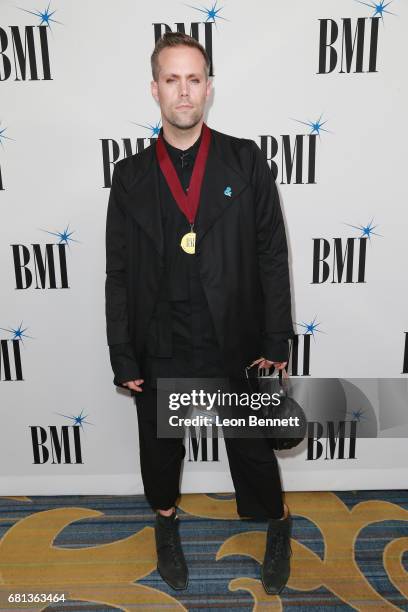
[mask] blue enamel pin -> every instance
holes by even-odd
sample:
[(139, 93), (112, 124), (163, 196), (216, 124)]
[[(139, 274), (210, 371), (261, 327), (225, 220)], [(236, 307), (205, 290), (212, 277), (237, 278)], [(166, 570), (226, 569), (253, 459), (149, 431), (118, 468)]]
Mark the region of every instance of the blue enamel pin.
[(232, 191), (230, 186), (227, 186), (224, 191), (224, 195), (230, 197), (232, 196)]

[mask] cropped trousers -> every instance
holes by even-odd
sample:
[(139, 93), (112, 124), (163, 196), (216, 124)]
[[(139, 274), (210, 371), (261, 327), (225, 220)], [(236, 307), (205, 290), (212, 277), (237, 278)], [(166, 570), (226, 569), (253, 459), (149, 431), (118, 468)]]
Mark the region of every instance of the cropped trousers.
[[(202, 306), (194, 308), (190, 302), (182, 302), (173, 306), (172, 335), (172, 357), (161, 357), (145, 354), (142, 363), (143, 382), (141, 393), (134, 392), (138, 417), (140, 464), (145, 495), (152, 508), (165, 510), (175, 506), (180, 495), (180, 476), (185, 451), (183, 438), (162, 438), (157, 436), (157, 377), (186, 378), (204, 377), (215, 378), (226, 376), (220, 350), (217, 343), (208, 308)], [(238, 514), (243, 518), (265, 519), (282, 517), (284, 511), (281, 481), (276, 456), (269, 440), (264, 437), (241, 438), (229, 437), (224, 432), (224, 439), (231, 475), (235, 490)]]

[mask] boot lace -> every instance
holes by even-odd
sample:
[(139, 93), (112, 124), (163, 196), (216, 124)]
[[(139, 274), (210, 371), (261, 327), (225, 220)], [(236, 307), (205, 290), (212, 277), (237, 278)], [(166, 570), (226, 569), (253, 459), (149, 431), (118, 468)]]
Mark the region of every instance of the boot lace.
[(286, 558), (286, 556), (290, 556), (291, 552), (291, 548), (286, 536), (284, 533), (278, 532), (273, 537), (269, 539), (266, 554), (266, 559), (267, 563), (272, 563), (282, 558)]
[(176, 522), (165, 527), (165, 533), (161, 543), (160, 549), (169, 548), (171, 552), (173, 559), (174, 564), (177, 568), (181, 566), (181, 562), (180, 557), (182, 552), (179, 535), (177, 531), (177, 527)]

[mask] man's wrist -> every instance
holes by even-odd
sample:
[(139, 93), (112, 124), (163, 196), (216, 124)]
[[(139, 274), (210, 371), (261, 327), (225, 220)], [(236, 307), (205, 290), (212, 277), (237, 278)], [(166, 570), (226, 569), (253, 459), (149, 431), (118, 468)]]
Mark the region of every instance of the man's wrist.
[(141, 372), (137, 361), (135, 358), (133, 348), (130, 343), (125, 343), (123, 344), (117, 344), (109, 346), (110, 359), (112, 368), (114, 375), (114, 379), (113, 381), (114, 385), (122, 387), (124, 382), (128, 382), (134, 380), (141, 379)]

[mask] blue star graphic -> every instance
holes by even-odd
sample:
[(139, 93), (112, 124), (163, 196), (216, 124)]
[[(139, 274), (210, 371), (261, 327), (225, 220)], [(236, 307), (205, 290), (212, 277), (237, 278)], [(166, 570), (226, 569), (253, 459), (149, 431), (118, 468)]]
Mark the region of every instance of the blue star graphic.
[(355, 420), (359, 422), (365, 419), (365, 417), (363, 416), (365, 412), (363, 409), (357, 409), (359, 410), (346, 411), (346, 414), (350, 414), (352, 418), (352, 420)]
[(207, 16), (206, 21), (212, 21), (216, 26), (216, 20), (218, 19), (229, 20), (224, 17), (223, 17), (218, 14), (223, 8), (224, 7), (217, 8), (217, 0), (212, 6), (211, 8), (202, 7), (200, 8), (190, 5), (185, 5), (187, 6), (203, 13)]
[(80, 426), (83, 430), (83, 423), (89, 424), (93, 424), (91, 422), (84, 420), (90, 415), (83, 415), (83, 409), (80, 414), (76, 416), (72, 415), (65, 415), (61, 413), (55, 413), (60, 415), (73, 421), (73, 425), (76, 426)]
[(22, 321), (17, 329), (11, 328), (0, 328), (1, 329), (5, 331), (7, 331), (13, 334), (12, 340), (20, 340), (24, 345), (23, 337), (33, 338), (31, 336), (27, 335), (24, 332), (29, 328), (26, 328), (22, 329)]
[(321, 121), (323, 114), (323, 112), (317, 121), (308, 121), (306, 122), (295, 119), (291, 119), (302, 124), (306, 125), (311, 128), (310, 135), (314, 134), (314, 133), (320, 137), (320, 131), (324, 131), (329, 133), (330, 131), (322, 127), (324, 125), (328, 122), (326, 121), (321, 122)]
[(54, 235), (60, 238), (59, 242), (60, 244), (64, 242), (65, 242), (65, 244), (69, 245), (68, 241), (81, 242), (79, 241), (71, 238), (71, 236), (74, 232), (75, 231), (68, 232), (68, 230), (69, 224), (66, 229), (62, 232), (52, 232), (47, 230), (43, 230), (43, 229), (40, 231), (44, 231), (52, 235)]
[(395, 14), (388, 10), (385, 10), (387, 9), (385, 8), (391, 4), (393, 0), (388, 1), (390, 2), (385, 3), (385, 0), (381, 0), (381, 1), (376, 3), (372, 2), (368, 3), (361, 0), (355, 0), (359, 3), (374, 9), (374, 13), (373, 13), (372, 17), (376, 17), (378, 15), (382, 20), (384, 17), (384, 13), (395, 15)]
[(51, 27), (50, 22), (57, 23), (61, 24), (62, 23), (52, 18), (56, 11), (54, 11), (50, 12), (50, 8), (51, 0), (50, 1), (47, 8), (42, 11), (31, 11), (18, 7), (23, 11), (36, 16), (37, 17), (41, 20), (39, 25), (43, 25), (44, 24), (47, 26), (51, 29)]
[(371, 235), (381, 236), (381, 235), (373, 231), (379, 225), (372, 225), (373, 223), (373, 219), (365, 226), (361, 225), (357, 226), (350, 224), (347, 223), (345, 224), (356, 229), (360, 230), (362, 233), (360, 237), (366, 237), (370, 239), (371, 240)]
[(158, 137), (160, 132), (161, 127), (160, 124), (160, 120), (155, 124), (157, 125), (149, 125), (151, 124), (145, 125), (139, 124), (135, 122), (130, 122), (132, 123), (139, 126), (151, 131), (150, 137)]
[(0, 143), (4, 150), (3, 138), (4, 139), (11, 140), (15, 140), (9, 137), (4, 135), (4, 133), (7, 129), (7, 126), (6, 128), (0, 129)]
[(320, 323), (316, 323), (317, 315), (316, 315), (313, 320), (309, 323), (303, 323), (305, 322), (300, 323), (296, 323), (296, 325), (306, 328), (305, 329), (304, 335), (310, 334), (311, 335), (315, 338), (315, 332), (324, 333), (322, 330), (317, 329), (317, 326), (321, 324)]

